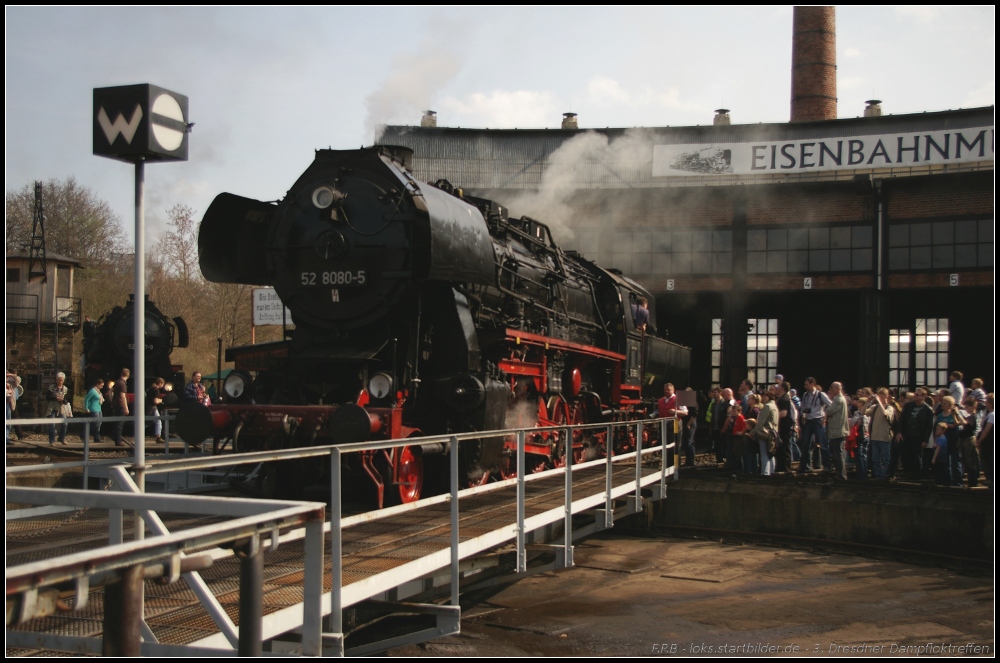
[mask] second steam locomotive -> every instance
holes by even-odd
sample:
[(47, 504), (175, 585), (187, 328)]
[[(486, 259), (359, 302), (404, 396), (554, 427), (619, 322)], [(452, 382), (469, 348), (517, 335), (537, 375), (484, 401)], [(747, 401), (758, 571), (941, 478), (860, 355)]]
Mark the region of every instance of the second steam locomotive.
[[(85, 383), (90, 388), (99, 377), (106, 382), (118, 379), (123, 368), (134, 370), (134, 324), (135, 306), (134, 295), (130, 295), (126, 306), (116, 306), (96, 322), (85, 322), (84, 327)], [(182, 367), (172, 364), (170, 354), (176, 348), (185, 348), (188, 344), (188, 328), (183, 318), (177, 317), (170, 319), (147, 297), (144, 304), (145, 316), (144, 330), (145, 354), (145, 373), (150, 384), (155, 377), (161, 377), (167, 382), (179, 388), (185, 383)], [(128, 394), (130, 401), (133, 395), (134, 387)]]
[[(649, 405), (642, 388), (656, 389), (666, 381), (687, 384), (690, 350), (658, 337), (635, 320), (635, 311), (649, 301), (649, 320), (655, 321), (651, 295), (637, 282), (556, 246), (547, 225), (528, 217), (514, 218), (498, 203), (465, 195), (443, 179), (432, 185), (416, 180), (407, 168), (413, 152), (405, 148), (381, 146), (351, 151), (320, 150), (280, 203), (266, 203), (223, 192), (211, 204), (200, 227), (199, 252), (202, 273), (210, 281), (273, 286), (291, 313), (295, 327), (279, 342), (228, 349), (227, 358), (237, 366), (224, 385), (225, 403), (183, 411), (177, 426), (184, 438), (231, 438), (240, 449), (277, 448), (568, 423), (597, 422), (647, 415)], [(425, 459), (442, 449), (417, 446), (358, 455), (364, 472), (378, 487), (379, 501), (413, 501), (423, 492)], [(460, 462), (470, 485), (508, 471), (509, 441), (488, 437), (460, 448)], [(558, 434), (537, 434), (528, 439), (532, 468), (558, 465), (567, 445)], [(323, 470), (303, 466), (276, 478), (278, 495), (294, 497)], [(608, 444), (629, 445), (629, 441), (580, 436), (569, 445), (580, 458), (596, 457)]]

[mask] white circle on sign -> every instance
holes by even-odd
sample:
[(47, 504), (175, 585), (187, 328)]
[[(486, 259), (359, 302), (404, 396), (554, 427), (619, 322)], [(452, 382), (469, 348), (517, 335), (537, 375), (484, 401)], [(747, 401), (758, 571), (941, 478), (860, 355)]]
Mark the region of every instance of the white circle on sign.
[[(182, 145), (184, 132), (176, 129), (158, 125), (153, 118), (151, 122), (154, 136), (157, 141), (165, 150), (174, 151)], [(183, 123), (184, 119), (182, 110), (175, 98), (167, 94), (162, 94), (154, 101), (151, 112)]]

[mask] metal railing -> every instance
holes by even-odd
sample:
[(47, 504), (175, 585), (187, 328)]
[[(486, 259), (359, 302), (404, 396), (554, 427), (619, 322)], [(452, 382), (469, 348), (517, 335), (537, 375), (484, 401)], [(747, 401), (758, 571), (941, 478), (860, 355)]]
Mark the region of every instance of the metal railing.
[[(108, 467), (121, 464), (122, 458), (91, 460), (91, 426), (100, 425), (104, 436), (109, 437), (108, 432), (110, 428), (104, 425), (122, 423), (135, 423), (135, 418), (132, 414), (123, 416), (95, 417), (53, 417), (24, 419), (20, 418), (5, 419), (5, 424), (8, 428), (38, 426), (49, 427), (58, 429), (62, 426), (82, 428), (81, 438), (83, 445), (83, 461), (72, 461), (13, 466), (5, 467), (6, 475), (26, 474), (34, 472), (83, 468), (83, 490), (88, 488), (91, 467)], [(170, 423), (177, 418), (175, 414), (150, 415), (143, 418), (147, 424), (158, 420), (163, 422), (164, 455), (170, 456)], [(183, 454), (186, 458), (190, 453), (189, 446), (181, 442)]]
[(55, 322), (71, 326), (80, 326), (83, 320), (82, 315), (82, 298), (57, 296), (56, 299)]
[[(451, 583), (450, 612), (446, 606), (432, 606), (439, 616), (437, 627), (424, 635), (434, 637), (458, 632), (460, 560), (513, 540), (516, 546), (516, 573), (527, 571), (527, 533), (562, 520), (563, 545), (553, 547), (559, 568), (573, 566), (573, 515), (595, 509), (596, 529), (612, 528), (616, 501), (625, 500), (627, 513), (640, 512), (643, 507), (643, 488), (650, 489), (654, 500), (665, 498), (667, 477), (678, 478), (679, 468), (675, 442), (667, 443), (668, 427), (677, 427), (675, 418), (442, 435), (407, 439), (181, 458), (149, 458), (137, 473), (147, 475), (312, 458), (329, 457), (331, 496), (330, 520), (322, 529), (329, 533), (332, 558), (330, 593), (322, 595), (323, 614), (329, 616), (323, 635), (324, 654), (344, 655), (343, 609), (439, 569), (450, 568)], [(432, 444), (445, 444), (450, 456), (450, 493), (372, 512), (343, 517), (342, 455), (346, 454)], [(450, 543), (446, 548), (367, 579), (343, 587), (343, 529), (444, 502), (450, 503)], [(487, 437), (516, 437), (517, 477), (460, 490), (459, 447), (462, 442)], [(516, 485), (516, 522), (462, 542), (459, 535), (460, 497), (507, 489)], [(566, 447), (565, 466), (530, 474), (525, 471), (525, 445), (529, 434), (558, 432)], [(564, 474), (563, 505), (529, 517), (526, 513), (526, 485)], [(574, 464), (572, 450), (573, 431), (604, 431), (608, 453), (601, 459)], [(258, 638), (267, 640), (302, 626), (302, 608), (288, 608), (266, 616)], [(573, 498), (574, 472), (605, 467), (604, 491)], [(234, 633), (221, 625), (220, 633), (192, 644), (216, 650), (233, 645)], [(615, 455), (613, 451), (615, 434), (621, 429), (634, 433), (636, 451)], [(635, 469), (634, 480), (614, 487), (613, 466), (633, 462)], [(659, 444), (642, 449), (643, 434), (646, 427), (658, 427)], [(382, 651), (399, 643), (384, 641), (366, 648), (347, 651), (351, 655)], [(299, 529), (281, 535), (280, 543), (309, 538), (309, 532)], [(643, 460), (659, 456), (659, 471), (642, 475)], [(210, 606), (213, 599), (206, 588), (202, 601)], [(124, 472), (119, 459), (116, 473)]]
[[(321, 600), (325, 507), (322, 503), (166, 495), (142, 495), (121, 464), (113, 476), (120, 493), (58, 489), (6, 488), (7, 502), (104, 509), (109, 511), (109, 547), (7, 567), (7, 646), (58, 649), (84, 653), (126, 656), (146, 655), (169, 656), (199, 654), (218, 655), (220, 651), (200, 651), (159, 643), (143, 619), (143, 579), (157, 576), (174, 583), (183, 576), (238, 655), (261, 655), (260, 623), (262, 618), (260, 601), (246, 600), (260, 595), (263, 579), (263, 552), (260, 538), (269, 536), (271, 551), (279, 547), (278, 529), (304, 526), (305, 548), (302, 619), (302, 649), (307, 656), (321, 654)], [(106, 585), (104, 600), (104, 626), (101, 650), (96, 651), (88, 638), (10, 630), (10, 625), (55, 613), (61, 591), (69, 587), (75, 592), (74, 610), (85, 609), (91, 585)], [(197, 573), (219, 557), (217, 549), (190, 559), (186, 553), (215, 545), (241, 550), (240, 605), (240, 626), (238, 630)], [(223, 516), (234, 519), (170, 534), (156, 513), (161, 512)], [(157, 536), (124, 543), (123, 512), (134, 509)], [(142, 521), (137, 520), (137, 536), (143, 528)]]

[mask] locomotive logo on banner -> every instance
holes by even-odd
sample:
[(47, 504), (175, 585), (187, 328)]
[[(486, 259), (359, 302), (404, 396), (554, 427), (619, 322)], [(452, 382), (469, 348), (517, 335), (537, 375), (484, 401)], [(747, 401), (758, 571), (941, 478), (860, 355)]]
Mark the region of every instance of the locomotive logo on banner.
[(135, 85), (93, 89), (93, 154), (127, 162), (146, 161), (183, 161), (188, 159), (188, 135), (192, 125), (188, 121), (188, 97), (150, 84)]
[(844, 138), (809, 139), (701, 144), (662, 144), (653, 146), (652, 177), (743, 175), (860, 169), (965, 163), (994, 160), (995, 144), (994, 127), (973, 127), (943, 131), (863, 135)]

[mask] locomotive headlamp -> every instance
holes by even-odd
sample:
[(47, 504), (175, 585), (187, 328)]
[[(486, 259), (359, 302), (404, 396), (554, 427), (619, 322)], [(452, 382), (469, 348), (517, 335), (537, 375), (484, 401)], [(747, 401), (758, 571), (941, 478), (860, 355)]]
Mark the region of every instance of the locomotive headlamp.
[(249, 401), (252, 379), (250, 375), (241, 371), (233, 370), (225, 379), (223, 385), (223, 391), (228, 401), (235, 402), (244, 402)]
[(322, 186), (316, 189), (315, 189), (312, 195), (312, 201), (315, 207), (319, 209), (325, 209), (331, 206), (334, 201), (334, 190), (330, 187), (326, 186)]
[(392, 377), (386, 373), (377, 373), (369, 378), (369, 392), (373, 398), (380, 399), (385, 398), (392, 393), (393, 383)]
[(335, 188), (330, 186), (320, 186), (312, 193), (312, 201), (315, 206), (320, 209), (325, 209), (331, 206), (340, 207), (344, 199), (346, 198), (346, 194)]

